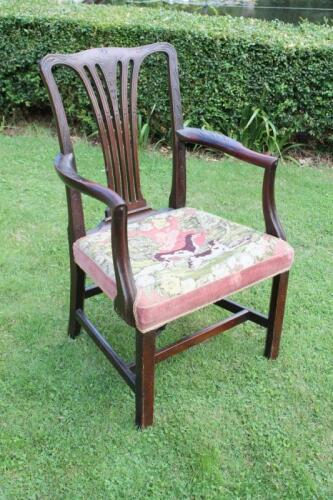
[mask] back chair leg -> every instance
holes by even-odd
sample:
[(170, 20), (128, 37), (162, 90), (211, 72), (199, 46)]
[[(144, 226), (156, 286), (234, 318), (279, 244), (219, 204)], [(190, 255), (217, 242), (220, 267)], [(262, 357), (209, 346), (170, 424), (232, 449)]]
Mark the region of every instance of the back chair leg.
[(79, 334), (81, 329), (81, 325), (77, 322), (76, 317), (76, 309), (83, 309), (85, 292), (85, 274), (83, 270), (71, 259), (70, 270), (71, 277), (70, 290), (70, 307), (68, 329), (68, 335), (72, 338), (76, 338)]
[(136, 380), (135, 387), (136, 409), (136, 425), (141, 428), (144, 428), (153, 424), (154, 398), (154, 389), (155, 351), (156, 335), (155, 331), (143, 334), (136, 330)]
[(279, 353), (279, 348), (284, 316), (285, 304), (286, 300), (289, 272), (285, 272), (273, 278), (269, 312), (266, 342), (264, 354), (268, 359), (276, 359)]

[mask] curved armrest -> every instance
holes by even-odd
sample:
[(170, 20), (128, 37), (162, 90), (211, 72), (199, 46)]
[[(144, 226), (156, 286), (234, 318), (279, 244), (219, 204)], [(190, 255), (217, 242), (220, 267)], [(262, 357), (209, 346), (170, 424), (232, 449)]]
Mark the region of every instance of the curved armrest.
[(265, 168), (272, 167), (277, 162), (277, 158), (267, 155), (255, 152), (245, 147), (240, 143), (220, 133), (194, 128), (185, 128), (178, 130), (176, 132), (180, 140), (187, 143), (198, 144), (221, 151), (252, 164)]
[(55, 167), (58, 174), (65, 184), (71, 188), (88, 195), (106, 204), (111, 208), (112, 216), (112, 225), (111, 238), (113, 261), (117, 286), (117, 295), (114, 302), (115, 309), (122, 318), (131, 326), (135, 326), (135, 321), (133, 313), (133, 306), (136, 293), (136, 289), (130, 261), (128, 246), (127, 225), (127, 206), (122, 197), (112, 190), (106, 187), (82, 177), (76, 172), (73, 154), (59, 154), (55, 160)]
[(73, 154), (71, 153), (66, 155), (60, 154), (55, 158), (55, 168), (59, 176), (63, 181), (68, 186), (101, 201), (113, 209), (127, 204), (117, 193), (110, 189), (93, 181), (81, 177), (76, 171), (74, 167), (74, 161)]
[(267, 233), (285, 240), (286, 236), (279, 219), (276, 208), (274, 191), (275, 185), (275, 175), (278, 162), (277, 158), (267, 155), (257, 153), (245, 147), (240, 143), (222, 134), (194, 128), (184, 128), (176, 132), (180, 140), (183, 142), (200, 144), (221, 151), (252, 164), (265, 168), (262, 192), (262, 203), (266, 229)]

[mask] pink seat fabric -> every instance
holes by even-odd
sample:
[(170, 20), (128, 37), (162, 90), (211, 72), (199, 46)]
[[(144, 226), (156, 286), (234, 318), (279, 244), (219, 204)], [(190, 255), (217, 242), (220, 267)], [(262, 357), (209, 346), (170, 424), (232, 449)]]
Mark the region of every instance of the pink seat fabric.
[[(128, 223), (129, 251), (137, 292), (134, 308), (137, 328), (143, 333), (157, 328), (173, 320), (221, 299), (253, 284), (286, 271), (291, 267), (294, 253), (289, 244), (282, 240), (205, 212), (190, 208), (184, 208), (170, 211), (154, 213), (143, 219)], [(76, 241), (73, 246), (75, 261), (112, 300), (117, 292), (112, 259), (110, 225)]]

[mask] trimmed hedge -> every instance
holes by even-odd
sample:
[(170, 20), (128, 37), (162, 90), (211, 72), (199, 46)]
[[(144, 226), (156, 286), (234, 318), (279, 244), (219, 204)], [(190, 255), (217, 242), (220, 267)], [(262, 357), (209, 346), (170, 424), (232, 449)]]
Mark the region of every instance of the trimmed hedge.
[[(72, 52), (99, 46), (134, 46), (160, 41), (167, 41), (175, 45), (179, 55), (182, 98), (185, 118), (190, 120), (192, 126), (201, 126), (204, 119), (214, 128), (226, 133), (236, 130), (246, 107), (260, 105), (278, 127), (308, 134), (320, 143), (333, 142), (332, 126), (333, 120), (333, 31), (331, 27), (304, 23), (297, 27), (281, 23), (229, 17), (210, 17), (174, 11), (134, 7), (92, 6), (58, 3), (48, 0), (5, 0), (0, 1), (0, 109), (5, 116), (17, 108), (29, 108), (33, 110), (45, 110), (48, 106), (48, 99), (38, 74), (37, 61), (48, 52)], [(147, 114), (156, 104), (155, 121), (165, 124), (168, 111), (164, 63), (158, 58), (149, 61), (141, 76), (141, 107)], [(62, 72), (59, 77), (63, 85), (71, 87), (66, 104), (70, 113), (86, 131), (91, 128), (91, 120), (83, 107), (84, 101), (83, 90), (74, 101), (72, 88), (75, 84), (70, 76)]]

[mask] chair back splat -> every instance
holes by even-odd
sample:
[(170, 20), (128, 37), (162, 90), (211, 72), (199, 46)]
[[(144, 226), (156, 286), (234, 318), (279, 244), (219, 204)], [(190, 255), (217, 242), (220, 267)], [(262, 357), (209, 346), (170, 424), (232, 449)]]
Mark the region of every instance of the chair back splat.
[(129, 213), (147, 208), (147, 204), (141, 192), (138, 153), (137, 99), (138, 79), (141, 66), (146, 57), (155, 53), (163, 53), (167, 56), (173, 148), (173, 180), (169, 203), (171, 208), (182, 208), (185, 204), (185, 148), (180, 144), (175, 131), (183, 127), (176, 50), (167, 43), (157, 43), (135, 48), (104, 48), (90, 49), (74, 54), (50, 54), (41, 61), (41, 74), (48, 90), (56, 120), (62, 154), (74, 153), (66, 114), (60, 93), (52, 70), (57, 66), (64, 66), (74, 70), (83, 83), (91, 104), (98, 128), (103, 154), (108, 187), (115, 191), (126, 201)]

